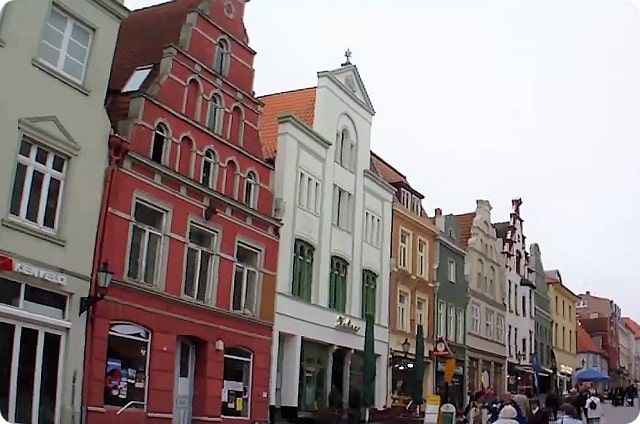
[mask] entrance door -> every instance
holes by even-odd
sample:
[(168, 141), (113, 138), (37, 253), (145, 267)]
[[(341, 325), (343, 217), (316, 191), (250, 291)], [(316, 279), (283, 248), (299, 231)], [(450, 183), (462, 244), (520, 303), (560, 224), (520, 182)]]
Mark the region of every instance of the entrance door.
[(53, 330), (6, 320), (0, 321), (0, 359), (0, 381), (0, 412), (9, 422), (39, 424), (59, 424), (59, 417), (62, 371), (62, 362), (64, 346), (64, 333)]
[(195, 359), (195, 344), (188, 340), (179, 338), (176, 359), (176, 375), (174, 407), (174, 424), (190, 424), (192, 415), (192, 400), (194, 381)]

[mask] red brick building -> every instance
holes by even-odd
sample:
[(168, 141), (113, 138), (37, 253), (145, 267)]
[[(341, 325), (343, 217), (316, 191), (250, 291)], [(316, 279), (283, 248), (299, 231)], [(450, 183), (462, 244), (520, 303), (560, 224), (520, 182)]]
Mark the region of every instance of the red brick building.
[(268, 417), (268, 389), (279, 222), (272, 218), (272, 165), (263, 160), (257, 127), (262, 104), (253, 96), (253, 55), (243, 23), (245, 0), (177, 0), (133, 12), (121, 28), (113, 66), (107, 105), (116, 134), (109, 142), (111, 162), (107, 172), (96, 264), (106, 263), (114, 277), (105, 297), (90, 309), (90, 326), (87, 341), (84, 399), (88, 423), (185, 423), (266, 421)]

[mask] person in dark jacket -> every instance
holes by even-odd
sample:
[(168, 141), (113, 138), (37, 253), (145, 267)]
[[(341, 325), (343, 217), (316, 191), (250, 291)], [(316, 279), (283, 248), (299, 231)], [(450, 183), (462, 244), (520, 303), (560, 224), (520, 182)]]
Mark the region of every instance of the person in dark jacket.
[(545, 400), (545, 404), (546, 408), (549, 412), (554, 420), (558, 419), (557, 418), (557, 413), (560, 405), (560, 401), (556, 392), (552, 392), (547, 395), (547, 396)]
[(550, 415), (548, 410), (542, 408), (538, 400), (536, 399), (531, 401), (531, 409), (532, 407), (531, 415), (531, 419), (529, 420), (529, 424), (548, 424)]

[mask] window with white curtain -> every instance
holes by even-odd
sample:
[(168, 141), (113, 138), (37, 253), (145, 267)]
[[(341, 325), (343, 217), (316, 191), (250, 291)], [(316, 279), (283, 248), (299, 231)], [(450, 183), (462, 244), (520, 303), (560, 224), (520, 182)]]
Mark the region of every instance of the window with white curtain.
[(258, 282), (259, 276), (259, 263), (260, 251), (257, 249), (244, 243), (238, 243), (236, 249), (236, 261), (234, 275), (234, 280), (232, 298), (232, 310), (247, 315), (255, 316), (258, 312), (259, 298), (258, 300), (259, 292)]
[(422, 238), (418, 238), (418, 242), (417, 257), (418, 261), (417, 266), (417, 275), (423, 278), (428, 279), (428, 242)]
[(257, 176), (253, 171), (249, 171), (245, 179), (244, 202), (248, 207), (255, 209), (257, 206), (259, 190), (259, 182)]
[(400, 233), (399, 254), (398, 259), (399, 263), (399, 267), (410, 272), (411, 268), (411, 242), (412, 234), (408, 231), (401, 228)]
[(405, 291), (399, 289), (398, 300), (398, 314), (397, 321), (398, 329), (402, 331), (409, 331), (409, 322), (410, 298), (409, 300), (410, 295)]
[(134, 221), (131, 225), (131, 238), (129, 252), (128, 268), (127, 275), (129, 279), (148, 284), (153, 285), (157, 282), (159, 273), (161, 258), (163, 232), (165, 227), (166, 212), (142, 200), (136, 200), (134, 208)]
[(185, 281), (183, 291), (184, 296), (203, 302), (207, 301), (213, 291), (213, 286), (215, 275), (213, 271), (214, 263), (217, 234), (210, 230), (204, 228), (197, 225), (191, 224), (189, 231), (187, 247), (187, 256), (185, 274)]
[(456, 309), (454, 305), (450, 304), (448, 307), (448, 315), (447, 317), (448, 319), (447, 338), (452, 341), (455, 341), (456, 333)]

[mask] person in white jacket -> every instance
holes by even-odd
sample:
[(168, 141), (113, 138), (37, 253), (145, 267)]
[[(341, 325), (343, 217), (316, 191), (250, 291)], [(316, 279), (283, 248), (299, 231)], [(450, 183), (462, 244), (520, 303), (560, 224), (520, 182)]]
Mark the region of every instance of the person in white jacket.
[(518, 421), (516, 419), (518, 414), (514, 407), (510, 405), (506, 405), (500, 411), (498, 420), (492, 424), (518, 424)]
[(587, 419), (587, 424), (600, 424), (601, 420), (604, 415), (604, 411), (602, 407), (600, 399), (595, 394), (592, 390), (591, 394), (586, 403)]

